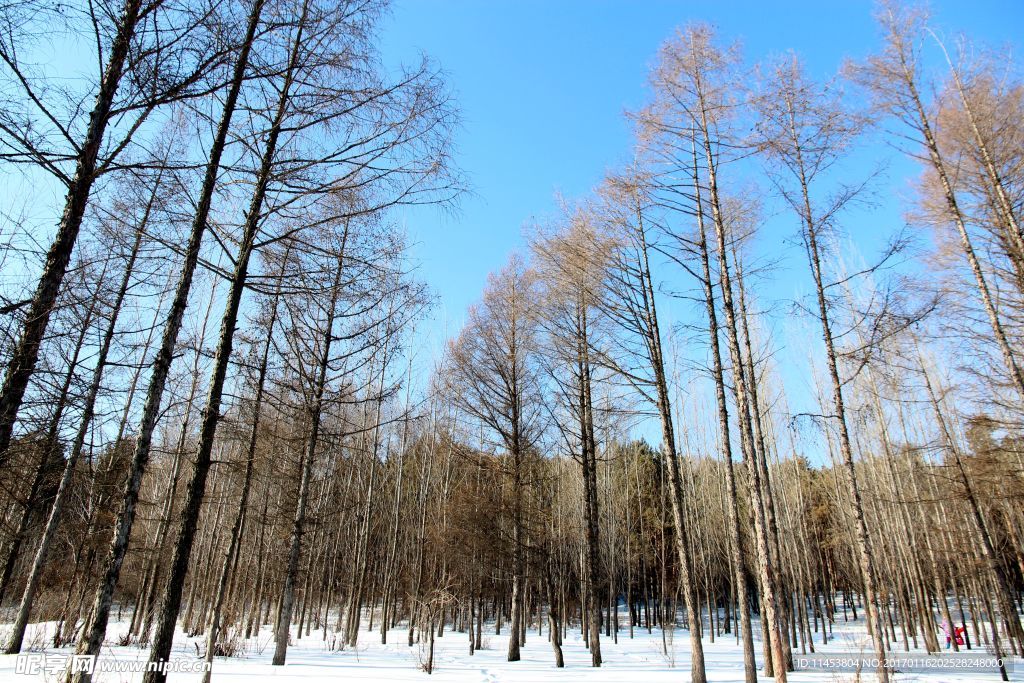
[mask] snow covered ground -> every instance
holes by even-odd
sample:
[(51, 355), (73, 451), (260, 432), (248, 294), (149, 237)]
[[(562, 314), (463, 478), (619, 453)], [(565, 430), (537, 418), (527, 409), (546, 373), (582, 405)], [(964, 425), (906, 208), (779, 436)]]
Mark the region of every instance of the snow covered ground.
[[(637, 629), (632, 641), (626, 629), (621, 630), (617, 644), (602, 636), (603, 668), (589, 668), (589, 656), (577, 631), (571, 631), (564, 645), (565, 669), (554, 668), (552, 651), (546, 637), (529, 632), (520, 662), (505, 662), (507, 635), (495, 636), (492, 630), (484, 635), (486, 647), (470, 657), (467, 634), (448, 631), (435, 641), (435, 670), (430, 677), (419, 668), (426, 651), (418, 645), (408, 648), (405, 629), (397, 629), (389, 634), (389, 643), (381, 646), (379, 633), (361, 632), (358, 647), (339, 651), (331, 648), (330, 637), (325, 641), (321, 630), (292, 642), (284, 668), (270, 665), (273, 647), (269, 628), (250, 640), (242, 657), (215, 659), (212, 670), (214, 681), (232, 683), (265, 680), (281, 683), (355, 682), (382, 683), (416, 681), (420, 683), (531, 683), (542, 680), (569, 683), (631, 682), (650, 683), (689, 681), (689, 640), (687, 632), (679, 628), (669, 637), (669, 656), (663, 653), (661, 632)], [(17, 656), (0, 654), (0, 682), (59, 681), (62, 677), (54, 670), (62, 668), (72, 648), (37, 650), (45, 641), (46, 625), (32, 624), (25, 643), (35, 645), (31, 663), (23, 658), (21, 668), (38, 667), (34, 673), (17, 673)], [(705, 655), (709, 682), (742, 681), (742, 653), (734, 637), (718, 637), (713, 644), (705, 640)], [(1000, 680), (995, 669), (961, 670), (919, 668), (915, 671), (899, 671), (892, 679), (897, 682), (969, 683)], [(829, 645), (816, 647), (820, 656), (868, 656), (871, 647), (860, 625), (838, 623)], [(134, 646), (107, 645), (97, 667), (125, 669), (131, 661), (146, 661), (147, 650)], [(793, 683), (828, 683), (859, 680), (854, 669), (839, 671), (806, 668), (789, 675)], [(171, 658), (193, 664), (200, 662), (196, 645), (202, 638), (189, 638), (179, 632)], [(99, 683), (127, 683), (140, 680), (142, 674), (107, 671), (93, 677)], [(1019, 659), (1010, 661), (1010, 681), (1024, 681), (1024, 664)], [(170, 673), (171, 682), (199, 681), (202, 673)], [(111, 624), (107, 635), (114, 641), (128, 629), (126, 623)], [(950, 652), (928, 658), (920, 651), (910, 655), (930, 663), (956, 655)], [(874, 680), (866, 671), (861, 680)]]

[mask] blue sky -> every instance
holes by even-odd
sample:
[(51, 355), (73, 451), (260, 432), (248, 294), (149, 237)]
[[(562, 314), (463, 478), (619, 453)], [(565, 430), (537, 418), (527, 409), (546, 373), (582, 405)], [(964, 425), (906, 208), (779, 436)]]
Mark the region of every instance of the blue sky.
[[(629, 158), (632, 140), (624, 112), (641, 106), (648, 98), (645, 79), (660, 44), (678, 27), (697, 20), (714, 24), (723, 40), (740, 40), (749, 64), (789, 49), (799, 52), (813, 76), (832, 76), (845, 58), (860, 58), (878, 49), (870, 1), (797, 0), (720, 2), (595, 0), (397, 0), (380, 30), (386, 63), (416, 62), (422, 52), (432, 56), (444, 70), (463, 114), (457, 157), (473, 188), (453, 214), (426, 207), (410, 209), (398, 216), (416, 243), (415, 252), (423, 277), (439, 296), (435, 318), (424, 326), (418, 366), (427, 371), (447, 335), (458, 330), (468, 306), (479, 298), (488, 274), (502, 266), (512, 250), (523, 247), (523, 225), (554, 212), (557, 192), (571, 199), (584, 196), (608, 170)], [(877, 204), (855, 215), (848, 230), (858, 251), (869, 254), (880, 238), (902, 225), (905, 200), (917, 168), (876, 137), (866, 139), (850, 172), (860, 175), (877, 160), (888, 160), (887, 172), (876, 185)], [(1019, 50), (1019, 32), (1024, 23), (1024, 0), (933, 1), (934, 24), (951, 34), (962, 31), (977, 42)], [(791, 218), (770, 209), (758, 250), (783, 261), (757, 293), (762, 306), (776, 305), (771, 325), (789, 326), (786, 303), (806, 292), (805, 267), (785, 242), (796, 232)], [(26, 235), (44, 249), (64, 198), (63, 188), (45, 178), (9, 174), (0, 179), (0, 197), (5, 211), (26, 214), (30, 228)], [(807, 349), (818, 339), (814, 329), (778, 334), (779, 361), (793, 410), (813, 409)], [(5, 264), (4, 282), (30, 277), (26, 269)], [(661, 309), (671, 321), (686, 318), (682, 303)], [(54, 68), (74, 60), (69, 53), (57, 56)], [(11, 226), (8, 221), (0, 230), (6, 239)]]
[[(458, 156), (475, 192), (463, 198), (455, 216), (416, 208), (402, 217), (416, 242), (423, 275), (440, 296), (441, 306), (430, 334), (434, 349), (442, 337), (446, 319), (449, 331), (457, 329), (467, 306), (479, 297), (488, 272), (501, 267), (511, 250), (521, 246), (523, 223), (552, 212), (557, 191), (574, 198), (584, 195), (606, 171), (628, 156), (632, 140), (623, 112), (645, 102), (647, 71), (660, 44), (678, 27), (697, 20), (712, 23), (722, 38), (741, 41), (749, 62), (793, 48), (816, 77), (833, 75), (846, 57), (860, 58), (878, 47), (869, 1), (700, 2), (649, 0), (644, 2), (556, 0), (397, 0), (381, 32), (387, 61), (413, 60), (422, 51), (437, 60), (447, 73), (464, 116)], [(932, 2), (935, 24), (993, 46), (1015, 42), (1024, 23), (1024, 2), (1009, 0), (953, 1)], [(896, 157), (888, 181), (898, 194), (913, 166)], [(891, 204), (880, 212), (879, 223), (901, 222), (901, 207)], [(895, 156), (878, 142), (877, 157)]]

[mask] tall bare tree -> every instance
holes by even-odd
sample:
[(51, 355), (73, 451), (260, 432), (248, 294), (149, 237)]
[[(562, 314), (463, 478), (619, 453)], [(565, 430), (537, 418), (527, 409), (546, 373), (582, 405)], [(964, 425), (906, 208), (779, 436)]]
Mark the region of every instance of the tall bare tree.
[[(119, 158), (156, 108), (208, 94), (215, 72), (225, 57), (225, 48), (211, 41), (210, 20), (215, 5), (194, 7), (157, 1), (125, 0), (119, 9), (93, 4), (70, 11), (41, 2), (3, 3), (0, 20), (5, 28), (0, 44), (3, 78), (18, 96), (5, 104), (0, 119), (0, 160), (15, 165), (28, 165), (52, 176), (67, 189), (63, 211), (34, 293), (21, 304), (28, 307), (0, 389), (0, 464), (5, 457), (22, 400), (36, 366), (41, 345), (85, 217), (93, 186), (98, 177), (119, 167)], [(96, 90), (93, 106), (86, 115), (75, 94), (62, 87), (48, 87), (53, 76), (38, 73), (31, 63), (40, 35), (46, 35), (45, 22), (70, 23), (96, 39), (94, 47), (101, 67), (89, 91)], [(129, 88), (121, 88), (127, 74)]]
[(610, 260), (607, 278), (608, 293), (603, 303), (606, 314), (621, 331), (619, 336), (624, 342), (610, 353), (615, 368), (657, 411), (662, 436), (661, 453), (668, 476), (671, 508), (675, 531), (675, 546), (681, 573), (682, 588), (689, 624), (693, 683), (704, 683), (706, 679), (702, 637), (702, 611), (695, 592), (695, 577), (684, 493), (685, 489), (676, 436), (669, 378), (657, 308), (657, 291), (651, 265), (650, 215), (653, 204), (650, 192), (651, 184), (642, 174), (635, 174), (610, 178), (603, 189), (603, 205), (609, 236), (615, 246)]
[(536, 310), (537, 294), (536, 275), (526, 268), (521, 257), (513, 256), (505, 268), (490, 279), (482, 301), (470, 311), (465, 328), (450, 345), (445, 368), (446, 392), (462, 412), (480, 421), (492, 435), (492, 442), (504, 450), (508, 457), (507, 474), (512, 497), (511, 547), (511, 611), (508, 661), (519, 661), (523, 615), (523, 594), (526, 589), (527, 538), (524, 532), (524, 501), (527, 482), (526, 461), (529, 451), (537, 445), (542, 427), (539, 400), (540, 381), (536, 358), (538, 339)]
[(775, 186), (801, 222), (801, 237), (815, 286), (816, 316), (821, 326), (831, 390), (831, 417), (838, 433), (840, 453), (851, 493), (860, 566), (863, 578), (869, 630), (872, 635), (877, 659), (879, 680), (888, 681), (885, 640), (880, 614), (882, 599), (877, 587), (877, 569), (864, 511), (863, 495), (857, 475), (839, 366), (840, 354), (837, 350), (834, 305), (830, 297), (831, 282), (826, 270), (828, 232), (835, 227), (838, 214), (856, 197), (859, 186), (845, 187), (822, 202), (812, 195), (813, 189), (852, 143), (860, 128), (857, 114), (844, 107), (835, 94), (806, 80), (798, 59), (791, 57), (776, 66), (766, 94), (759, 102), (761, 115), (759, 130), (762, 145), (781, 173), (775, 179)]
[(554, 397), (553, 418), (565, 447), (580, 463), (583, 480), (584, 523), (586, 531), (589, 614), (587, 644), (590, 650), (592, 666), (599, 667), (602, 662), (600, 643), (601, 609), (600, 597), (602, 592), (612, 588), (603, 586), (600, 550), (597, 474), (599, 445), (595, 433), (594, 396), (594, 377), (602, 363), (592, 360), (592, 355), (601, 356), (601, 335), (600, 304), (609, 248), (593, 226), (594, 219), (586, 209), (577, 209), (566, 215), (564, 227), (550, 235), (539, 235), (530, 245), (536, 258), (543, 297), (540, 320), (545, 333), (545, 372), (551, 380)]

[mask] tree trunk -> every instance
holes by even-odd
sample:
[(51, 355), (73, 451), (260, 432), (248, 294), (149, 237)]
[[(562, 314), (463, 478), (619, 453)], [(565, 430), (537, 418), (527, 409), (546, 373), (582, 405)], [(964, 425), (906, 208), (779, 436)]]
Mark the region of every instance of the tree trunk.
[[(231, 529), (228, 549), (225, 554), (216, 590), (213, 596), (213, 605), (207, 633), (205, 661), (212, 665), (220, 629), (221, 612), (225, 597), (233, 557), (238, 551), (240, 543), (240, 532), (249, 496), (255, 461), (260, 425), (265, 384), (268, 368), (271, 342), (277, 318), (282, 285), (288, 262), (289, 251), (286, 247), (270, 307), (270, 319), (267, 324), (266, 333), (256, 380), (256, 392), (253, 402), (253, 417), (246, 452), (246, 464), (243, 482), (234, 520)], [(208, 667), (203, 676), (203, 683), (209, 683), (211, 671)]]
[(692, 561), (690, 551), (682, 482), (672, 420), (672, 413), (655, 302), (655, 295), (648, 258), (648, 249), (642, 215), (637, 210), (639, 246), (642, 297), (646, 311), (646, 340), (653, 372), (657, 406), (662, 432), (662, 452), (667, 468), (673, 521), (677, 531), (675, 541), (680, 567), (681, 588), (684, 596), (689, 624), (691, 651), (691, 683), (706, 683), (706, 672), (703, 652), (701, 611), (697, 603), (693, 582)]
[[(99, 349), (78, 429), (69, 455), (66, 460), (61, 479), (41, 538), (30, 570), (9, 643), (6, 650), (9, 655), (20, 651), (36, 591), (70, 491), (74, 472), (82, 452), (92, 421), (109, 351), (115, 335), (119, 313), (129, 286), (142, 238), (142, 226), (146, 226), (156, 193), (155, 187), (142, 220), (142, 225), (137, 232), (120, 284), (111, 307), (111, 315)], [(90, 316), (97, 303), (95, 298), (90, 307)], [(82, 335), (88, 328), (88, 321), (82, 327)]]
[(344, 265), (344, 255), (348, 229), (346, 225), (337, 264), (326, 321), (321, 340), (322, 347), (316, 383), (313, 389), (313, 402), (310, 413), (311, 423), (301, 463), (301, 475), (298, 500), (292, 526), (284, 584), (281, 596), (281, 605), (275, 631), (275, 648), (272, 664), (276, 666), (284, 665), (288, 646), (290, 627), (303, 535), (305, 530), (306, 512), (312, 469), (315, 459), (321, 421), (327, 375), (337, 302)]
[[(149, 460), (153, 436), (165, 386), (186, 307), (203, 235), (206, 229), (214, 190), (231, 120), (245, 76), (264, 0), (255, 0), (249, 16), (246, 35), (239, 47), (239, 52), (217, 130), (212, 144), (182, 269), (165, 325), (160, 347), (156, 357), (143, 411), (130, 470), (108, 555), (97, 589), (91, 616), (83, 631), (76, 650), (77, 654), (98, 655), (104, 639), (114, 592), (127, 549), (143, 476)], [(80, 672), (73, 676), (78, 683), (89, 683), (92, 674)]]
[(741, 538), (738, 495), (733, 464), (728, 409), (725, 390), (725, 381), (721, 355), (716, 305), (712, 285), (709, 254), (706, 237), (700, 185), (696, 172), (696, 154), (694, 150), (694, 186), (697, 205), (697, 221), (699, 233), (699, 249), (702, 272), (702, 281), (707, 316), (718, 419), (720, 446), (725, 464), (727, 486), (730, 505), (728, 511), (731, 557), (740, 615), (743, 645), (744, 675), (746, 683), (756, 683), (757, 676), (748, 591), (746, 587)]

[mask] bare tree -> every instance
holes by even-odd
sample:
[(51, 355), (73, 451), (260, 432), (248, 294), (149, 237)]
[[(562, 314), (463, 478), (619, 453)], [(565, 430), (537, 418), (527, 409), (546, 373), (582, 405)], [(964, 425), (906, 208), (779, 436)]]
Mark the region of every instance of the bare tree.
[(955, 225), (962, 251), (968, 263), (991, 329), (1011, 381), (1019, 395), (1024, 397), (1024, 377), (997, 308), (979, 256), (956, 194), (949, 163), (935, 133), (933, 118), (929, 115), (923, 95), (920, 51), (927, 15), (918, 7), (901, 8), (895, 5), (885, 5), (879, 11), (878, 20), (884, 33), (885, 45), (883, 52), (860, 65), (849, 65), (848, 70), (851, 77), (869, 90), (879, 111), (896, 119), (916, 135), (931, 168), (939, 179), (946, 206), (946, 219)]
[[(219, 121), (214, 136), (181, 272), (164, 328), (148, 389), (129, 474), (102, 579), (97, 589), (94, 604), (89, 621), (78, 643), (78, 654), (97, 654), (103, 642), (114, 591), (127, 549), (143, 474), (149, 460), (152, 437), (174, 351), (188, 299), (204, 233), (206, 229), (221, 159), (240, 91), (247, 72), (249, 55), (256, 37), (264, 0), (255, 0), (247, 20), (245, 38), (241, 43)], [(76, 679), (81, 683), (91, 680), (91, 674), (80, 672)]]
[(668, 476), (671, 507), (675, 531), (676, 552), (681, 570), (682, 590), (689, 622), (693, 683), (704, 683), (706, 676), (703, 651), (701, 609), (695, 594), (695, 579), (684, 495), (684, 484), (677, 444), (668, 374), (657, 310), (655, 282), (650, 261), (649, 224), (652, 202), (649, 184), (640, 173), (628, 176), (610, 178), (604, 187), (603, 208), (606, 213), (604, 220), (615, 246), (610, 261), (607, 284), (608, 293), (603, 303), (606, 314), (620, 330), (621, 346), (609, 352), (615, 368), (657, 411), (662, 436), (661, 453)]
[(544, 302), (540, 312), (541, 325), (546, 333), (544, 348), (546, 374), (551, 378), (555, 404), (551, 412), (564, 446), (580, 464), (583, 481), (584, 522), (586, 531), (589, 612), (587, 644), (590, 650), (592, 666), (599, 667), (602, 662), (600, 643), (601, 608), (600, 595), (606, 588), (601, 581), (598, 495), (597, 486), (598, 443), (595, 433), (593, 386), (595, 371), (601, 364), (592, 360), (591, 355), (600, 356), (600, 310), (601, 290), (609, 249), (595, 230), (592, 217), (586, 209), (576, 209), (566, 216), (564, 227), (552, 234), (539, 236), (530, 244), (537, 261)]
[[(210, 88), (209, 80), (224, 58), (223, 46), (214, 45), (207, 30), (212, 7), (164, 6), (164, 2), (125, 1), (118, 12), (92, 3), (74, 19), (88, 36), (95, 36), (95, 48), (100, 68), (94, 103), (86, 118), (75, 94), (47, 86), (48, 77), (35, 73), (30, 60), (39, 23), (68, 21), (63, 9), (38, 2), (3, 4), (0, 20), (5, 28), (0, 45), (0, 59), (4, 67), (4, 79), (18, 92), (18, 100), (5, 104), (0, 121), (0, 161), (18, 165), (29, 165), (49, 174), (67, 188), (62, 215), (34, 294), (24, 302), (28, 307), (18, 340), (7, 365), (0, 397), (0, 463), (5, 456), (22, 401), (37, 362), (40, 348), (81, 228), (96, 178), (118, 167), (118, 159), (156, 108), (206, 94)], [(121, 88), (127, 74), (128, 88)]]
[(732, 372), (732, 388), (739, 428), (740, 443), (747, 469), (751, 495), (761, 594), (768, 626), (765, 663), (766, 672), (784, 681), (788, 660), (782, 604), (779, 595), (777, 559), (772, 557), (771, 532), (772, 514), (768, 485), (760, 461), (764, 456), (756, 439), (755, 425), (758, 408), (754, 387), (757, 378), (748, 375), (743, 358), (739, 319), (734, 301), (734, 284), (728, 249), (733, 238), (730, 219), (723, 211), (723, 191), (720, 184), (721, 165), (742, 151), (742, 140), (734, 131), (736, 113), (744, 97), (737, 68), (739, 58), (735, 46), (723, 49), (715, 45), (710, 27), (693, 25), (663, 45), (652, 79), (655, 90), (654, 102), (637, 115), (643, 129), (645, 146), (668, 165), (668, 173), (684, 183), (697, 176), (707, 195), (699, 199), (696, 210), (709, 219), (713, 230), (724, 331)]
[(491, 432), (494, 441), (507, 453), (512, 502), (511, 572), (512, 576), (510, 633), (507, 661), (520, 660), (523, 593), (525, 589), (527, 542), (524, 532), (524, 489), (526, 485), (525, 459), (528, 451), (536, 445), (542, 428), (538, 393), (540, 386), (536, 357), (538, 340), (536, 325), (536, 275), (527, 269), (519, 256), (513, 256), (508, 265), (499, 273), (491, 277), (482, 302), (471, 310), (465, 327), (449, 348), (445, 367), (446, 393), (462, 412), (475, 418)]
[(855, 467), (836, 343), (834, 306), (829, 298), (830, 283), (824, 265), (827, 232), (834, 228), (838, 213), (858, 194), (859, 186), (846, 187), (817, 206), (812, 196), (812, 186), (831, 168), (859, 131), (858, 117), (843, 106), (833, 94), (807, 81), (795, 57), (776, 66), (765, 97), (760, 100), (761, 118), (759, 132), (765, 150), (781, 172), (774, 183), (787, 204), (801, 220), (801, 236), (814, 282), (817, 307), (815, 314), (821, 326), (831, 387), (831, 418), (837, 426), (840, 452), (852, 498), (856, 536), (868, 614), (868, 630), (872, 635), (877, 659), (879, 680), (887, 681), (889, 676), (880, 611), (883, 600), (878, 591), (876, 565), (864, 511), (861, 489)]

